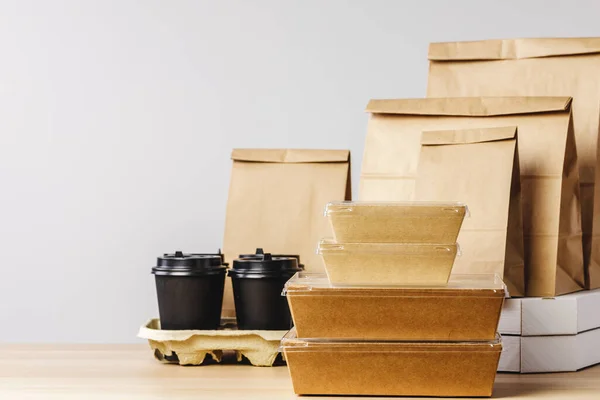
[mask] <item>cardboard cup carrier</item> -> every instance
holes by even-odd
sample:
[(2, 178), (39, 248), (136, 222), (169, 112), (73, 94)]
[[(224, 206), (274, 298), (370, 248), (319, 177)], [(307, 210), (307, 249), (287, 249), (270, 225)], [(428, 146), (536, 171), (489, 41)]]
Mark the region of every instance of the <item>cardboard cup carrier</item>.
[(221, 309), (225, 276), (227, 272), (223, 254), (186, 254), (179, 251), (158, 258), (157, 266), (152, 269), (156, 282), (160, 319), (152, 319), (140, 328), (138, 336), (148, 340), (155, 356), (159, 361), (184, 365), (199, 365), (205, 363), (208, 356), (217, 362), (221, 362), (224, 351), (235, 351), (238, 362), (245, 356), (255, 366), (270, 366), (274, 364), (279, 353), (280, 340), (291, 327), (291, 319), (286, 300), (280, 295), (286, 279), (302, 269), (298, 266), (299, 256), (295, 255), (274, 257), (258, 249), (256, 254), (241, 255), (229, 272), (233, 279), (237, 295), (236, 302), (238, 306), (237, 325), (235, 319), (221, 319)]

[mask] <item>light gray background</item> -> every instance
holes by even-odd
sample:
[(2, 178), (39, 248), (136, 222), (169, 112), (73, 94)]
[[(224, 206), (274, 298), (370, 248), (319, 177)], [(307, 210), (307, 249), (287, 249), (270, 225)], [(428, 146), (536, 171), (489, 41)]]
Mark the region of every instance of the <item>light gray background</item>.
[(359, 174), (367, 116), (363, 110), (369, 98), (416, 97), (425, 96), (428, 42), (516, 37), (559, 36), (599, 36), (600, 1), (560, 1), (527, 0), (466, 1), (310, 1), (86, 0), (58, 1), (0, 0), (0, 264), (0, 342), (134, 342), (138, 326), (157, 312), (153, 280), (149, 273), (157, 255), (171, 250), (215, 251), (221, 244), (230, 169), (229, 153), (233, 147), (349, 148), (352, 152), (354, 188)]

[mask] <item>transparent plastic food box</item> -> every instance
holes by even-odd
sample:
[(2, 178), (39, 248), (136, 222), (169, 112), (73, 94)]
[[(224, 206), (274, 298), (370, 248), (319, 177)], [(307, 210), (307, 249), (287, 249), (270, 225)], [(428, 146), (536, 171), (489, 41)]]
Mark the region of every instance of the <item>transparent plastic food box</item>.
[(505, 285), (498, 275), (489, 274), (473, 275), (452, 275), (447, 286), (440, 287), (434, 286), (340, 287), (331, 284), (325, 274), (299, 272), (287, 282), (284, 288), (298, 335), (303, 338), (324, 338), (374, 340), (450, 340), (477, 341), (494, 340), (506, 291)]
[(282, 339), (281, 347), (287, 361), (295, 393), (302, 395), (348, 395), (403, 396), (480, 397), (491, 396), (502, 345), (499, 336), (494, 336), (493, 340), (482, 342), (470, 342), (450, 341), (445, 342), (365, 341), (347, 341), (320, 339), (297, 339), (294, 329)]
[(365, 285), (369, 286), (392, 285), (424, 285), (439, 286), (447, 284), (458, 250), (458, 244), (445, 245), (441, 244), (387, 243), (337, 243), (329, 239), (319, 241), (318, 253), (322, 256), (327, 274), (331, 283), (335, 285)]
[(416, 243), (455, 244), (464, 218), (467, 213), (467, 208), (465, 204), (454, 202), (447, 203), (431, 202), (361, 202), (343, 201), (341, 202), (332, 202), (326, 205), (325, 214), (330, 220), (336, 242), (357, 243)]

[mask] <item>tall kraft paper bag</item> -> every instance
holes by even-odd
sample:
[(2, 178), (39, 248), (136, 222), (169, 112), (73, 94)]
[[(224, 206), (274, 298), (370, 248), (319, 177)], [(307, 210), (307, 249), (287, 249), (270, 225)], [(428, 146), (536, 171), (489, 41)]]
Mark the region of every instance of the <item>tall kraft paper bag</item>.
[(469, 206), (470, 217), (465, 219), (458, 240), (463, 254), (456, 259), (452, 273), (495, 273), (502, 276), (512, 297), (525, 295), (524, 257), (520, 176), (517, 143), (517, 127), (507, 127), (422, 132), (421, 145), (414, 199), (418, 201), (461, 201)]
[[(331, 236), (330, 226), (323, 214), (325, 205), (330, 201), (349, 200), (351, 195), (350, 174), (350, 152), (346, 150), (253, 149), (234, 149), (231, 156), (233, 162), (227, 207), (223, 248), (226, 259), (230, 263), (241, 254), (253, 253), (258, 246), (271, 253), (298, 254), (307, 271), (323, 271), (322, 261), (316, 253), (317, 244), (321, 238)], [(229, 277), (226, 283), (223, 307), (223, 316), (235, 316), (235, 310)]]
[(430, 69), (427, 95), (431, 97), (472, 96), (573, 96), (573, 106), (574, 127), (580, 174), (584, 255), (584, 263), (586, 270), (586, 284), (588, 288), (600, 288), (600, 143), (599, 139), (600, 103), (600, 38), (544, 38), (540, 39), (491, 40), (471, 42), (432, 43), (429, 48)]
[[(526, 295), (548, 297), (581, 290), (584, 285), (578, 170), (569, 97), (475, 97), (471, 98), (439, 98), (396, 100), (371, 100), (366, 108), (370, 115), (360, 181), (359, 196), (361, 200), (382, 201), (413, 200), (423, 131), (491, 128), (510, 126), (518, 126), (518, 147), (521, 181), (526, 278)], [(491, 168), (482, 164), (479, 168)]]

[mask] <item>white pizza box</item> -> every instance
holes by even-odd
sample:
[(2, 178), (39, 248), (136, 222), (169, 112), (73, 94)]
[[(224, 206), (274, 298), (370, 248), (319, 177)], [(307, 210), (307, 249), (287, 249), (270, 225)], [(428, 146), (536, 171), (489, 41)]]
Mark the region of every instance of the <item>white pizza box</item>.
[(551, 298), (516, 298), (506, 299), (499, 323), (499, 332), (503, 334), (529, 336), (556, 335), (572, 335), (593, 329), (600, 328), (600, 289), (589, 291), (584, 291)]
[(535, 336), (524, 337), (503, 335), (502, 339), (503, 349), (498, 368), (498, 372), (544, 373), (542, 372), (567, 372), (574, 371), (600, 363), (600, 328), (573, 335)]

